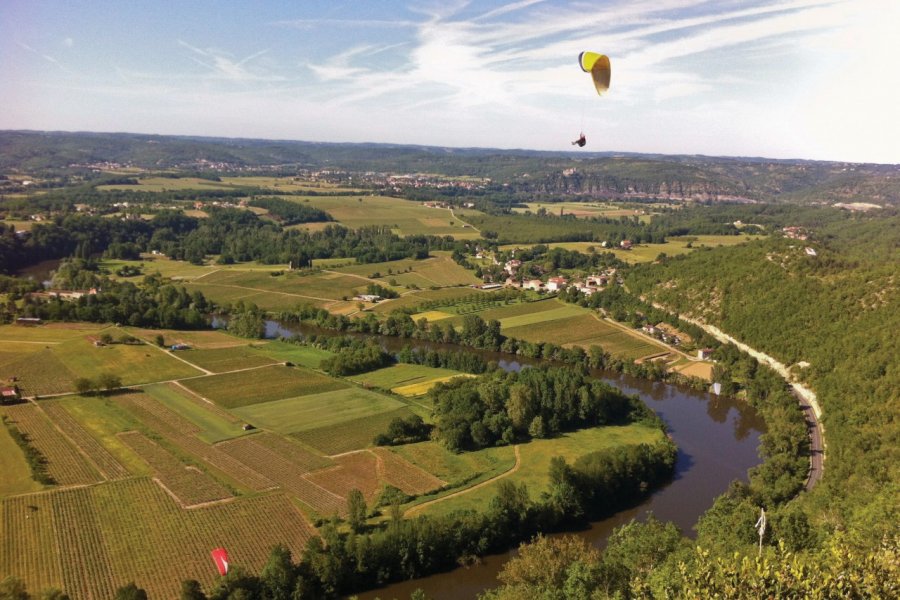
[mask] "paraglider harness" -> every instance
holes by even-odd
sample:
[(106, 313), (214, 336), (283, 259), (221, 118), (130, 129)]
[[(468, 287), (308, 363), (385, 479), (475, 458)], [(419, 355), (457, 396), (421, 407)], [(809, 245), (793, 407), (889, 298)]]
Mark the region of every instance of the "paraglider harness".
[(586, 143), (586, 139), (584, 134), (582, 132), (577, 140), (573, 141), (571, 145), (577, 145), (580, 147), (584, 147)]

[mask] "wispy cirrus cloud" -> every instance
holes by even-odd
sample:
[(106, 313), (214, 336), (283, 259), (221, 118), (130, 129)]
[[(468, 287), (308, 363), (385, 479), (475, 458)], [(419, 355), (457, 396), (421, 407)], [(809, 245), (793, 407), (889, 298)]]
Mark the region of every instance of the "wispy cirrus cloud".
[(254, 72), (248, 68), (251, 61), (268, 53), (268, 49), (261, 50), (237, 61), (224, 51), (212, 49), (201, 49), (182, 40), (178, 40), (179, 45), (191, 51), (190, 59), (208, 69), (208, 76), (217, 79), (233, 82), (284, 81), (285, 77), (274, 74)]
[(16, 44), (21, 48), (40, 57), (46, 61), (54, 65), (64, 72), (71, 75), (76, 73), (63, 64), (53, 56), (39, 51), (27, 44), (17, 41)]

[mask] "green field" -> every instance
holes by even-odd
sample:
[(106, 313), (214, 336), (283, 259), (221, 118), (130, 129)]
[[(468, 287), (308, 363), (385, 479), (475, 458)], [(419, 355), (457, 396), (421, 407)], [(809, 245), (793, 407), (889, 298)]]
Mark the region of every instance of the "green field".
[[(476, 278), (471, 271), (465, 269), (451, 259), (448, 252), (431, 252), (432, 257), (423, 260), (405, 259), (383, 263), (364, 264), (341, 267), (334, 270), (344, 273), (358, 275), (364, 277), (370, 277), (374, 274), (380, 274), (378, 281), (381, 285), (390, 285), (394, 287), (409, 286), (417, 286), (421, 288), (458, 286), (480, 283), (480, 279)], [(395, 281), (397, 285), (389, 283)]]
[[(11, 437), (6, 427), (0, 424), (0, 475), (0, 497), (11, 495), (28, 493), (40, 490), (43, 487), (31, 478), (31, 471), (22, 451)], [(0, 415), (4, 414), (0, 408)]]
[(12, 346), (22, 347), (27, 340), (42, 339), (37, 345), (38, 351), (28, 353), (14, 360), (7, 356), (0, 363), (0, 377), (7, 379), (14, 376), (25, 395), (41, 395), (74, 392), (74, 379), (80, 377), (95, 379), (102, 374), (118, 375), (124, 385), (131, 385), (194, 376), (200, 372), (155, 347), (143, 344), (139, 345), (113, 344), (96, 348), (90, 339), (109, 332), (116, 340), (125, 332), (116, 328), (68, 329), (42, 326), (38, 327), (4, 327), (0, 335), (16, 342), (10, 342)]
[(296, 432), (290, 435), (305, 444), (322, 452), (327, 455), (334, 455), (364, 448), (370, 446), (375, 436), (386, 431), (391, 421), (396, 418), (405, 418), (413, 414), (408, 406), (389, 411), (362, 417), (342, 422)]
[(286, 271), (282, 274), (274, 277), (267, 271), (230, 269), (212, 272), (201, 278), (191, 280), (184, 286), (190, 290), (199, 290), (208, 298), (219, 303), (232, 303), (242, 300), (247, 303), (252, 302), (265, 309), (278, 310), (293, 308), (299, 304), (325, 305), (363, 293), (368, 282), (358, 277), (328, 272), (298, 272)]
[(440, 301), (448, 301), (472, 295), (473, 293), (488, 294), (492, 293), (467, 287), (455, 287), (433, 290), (429, 289), (407, 293), (405, 293), (398, 298), (381, 302), (374, 306), (371, 310), (376, 313), (385, 314), (397, 309), (415, 307), (425, 302)]
[[(517, 484), (525, 484), (532, 498), (536, 500), (547, 489), (550, 462), (553, 457), (563, 456), (570, 465), (580, 456), (593, 451), (624, 445), (644, 443), (653, 443), (660, 440), (663, 435), (658, 429), (637, 424), (625, 426), (611, 426), (586, 429), (564, 434), (552, 439), (535, 440), (519, 446), (521, 459), (519, 469), (502, 479)], [(488, 505), (496, 493), (496, 485), (491, 484), (461, 495), (423, 507), (422, 512), (426, 514), (446, 514), (456, 510), (481, 510)]]
[(313, 394), (233, 408), (233, 412), (254, 425), (284, 434), (331, 426), (345, 422), (395, 410), (406, 405), (396, 399), (355, 387)]
[(611, 354), (615, 356), (633, 359), (652, 354), (669, 351), (669, 348), (660, 343), (655, 343), (640, 336), (624, 330), (602, 320), (593, 314), (587, 312), (581, 315), (572, 316), (556, 320), (539, 321), (526, 325), (501, 329), (504, 335), (536, 343), (550, 340), (555, 344), (562, 346), (580, 346), (586, 349), (593, 345), (598, 345)]
[(549, 214), (559, 216), (560, 214), (571, 215), (581, 218), (603, 217), (614, 218), (625, 216), (647, 216), (647, 212), (642, 209), (623, 208), (613, 204), (598, 202), (557, 202), (553, 203), (543, 202), (527, 202), (524, 207), (515, 207), (512, 212), (521, 213), (528, 211), (535, 214), (542, 208)]
[[(616, 247), (604, 248), (597, 242), (559, 242), (546, 244), (551, 248), (561, 248), (589, 254), (591, 247), (597, 252), (611, 252), (619, 259), (632, 264), (655, 261), (662, 252), (670, 257), (689, 253), (692, 249), (704, 247), (732, 246), (759, 239), (764, 236), (746, 235), (700, 235), (676, 237), (671, 237), (663, 244), (636, 244), (629, 250), (624, 250)], [(500, 247), (504, 251), (531, 246), (526, 244), (508, 244)]]
[(183, 385), (200, 396), (206, 398), (227, 409), (265, 403), (306, 394), (314, 394), (347, 388), (348, 384), (324, 375), (296, 367), (274, 366), (263, 368), (191, 379), (182, 381)]
[(260, 346), (253, 345), (211, 349), (192, 349), (178, 352), (178, 357), (202, 368), (216, 373), (220, 373), (272, 364), (277, 362), (260, 350)]
[(376, 196), (354, 197), (329, 197), (320, 196), (304, 198), (298, 201), (308, 201), (309, 205), (327, 212), (340, 223), (352, 229), (373, 225), (390, 227), (394, 233), (403, 236), (423, 234), (428, 235), (450, 235), (458, 239), (476, 239), (480, 237), (479, 233), (451, 214), (450, 210), (425, 207), (422, 203), (394, 198)]
[(412, 384), (420, 384), (461, 374), (460, 372), (449, 369), (437, 368), (426, 366), (400, 363), (380, 369), (349, 377), (353, 381), (365, 386), (386, 389), (391, 389)]
[(312, 369), (317, 369), (322, 360), (333, 356), (333, 352), (311, 346), (307, 346), (279, 341), (271, 341), (260, 347), (259, 351), (269, 356), (274, 360), (278, 362), (288, 362)]
[(512, 468), (516, 462), (512, 445), (489, 448), (473, 452), (452, 453), (437, 442), (427, 441), (394, 447), (390, 449), (413, 464), (447, 482), (450, 488), (467, 485), (496, 476)]
[(158, 384), (145, 387), (144, 392), (156, 399), (161, 403), (198, 427), (202, 431), (197, 435), (206, 442), (211, 444), (251, 433), (242, 429), (242, 422), (214, 405), (205, 406), (205, 402), (195, 397), (191, 398), (190, 393), (171, 384)]

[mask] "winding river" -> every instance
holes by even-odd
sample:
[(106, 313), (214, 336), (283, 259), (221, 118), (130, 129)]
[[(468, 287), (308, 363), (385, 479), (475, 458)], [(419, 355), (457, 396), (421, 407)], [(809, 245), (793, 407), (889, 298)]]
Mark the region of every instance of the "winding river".
[[(715, 497), (723, 493), (733, 479), (746, 480), (748, 469), (758, 464), (757, 447), (764, 425), (754, 410), (740, 402), (674, 385), (637, 379), (596, 370), (592, 375), (616, 386), (629, 394), (636, 394), (666, 422), (679, 451), (673, 481), (653, 494), (638, 506), (592, 524), (589, 528), (575, 533), (601, 547), (613, 529), (633, 519), (643, 519), (650, 512), (662, 520), (675, 522), (687, 535), (693, 535), (692, 528), (701, 514), (710, 507)], [(513, 553), (486, 557), (480, 565), (395, 584), (358, 595), (362, 600), (406, 598), (419, 587), (436, 600), (472, 598), (485, 589), (497, 586), (496, 574)], [(333, 335), (337, 333), (306, 326), (267, 322), (267, 337), (311, 334)], [(496, 353), (465, 349), (474, 352), (510, 371), (539, 361)], [(379, 337), (387, 351), (398, 351), (405, 345), (426, 348), (447, 347), (459, 351), (458, 347), (404, 339)]]

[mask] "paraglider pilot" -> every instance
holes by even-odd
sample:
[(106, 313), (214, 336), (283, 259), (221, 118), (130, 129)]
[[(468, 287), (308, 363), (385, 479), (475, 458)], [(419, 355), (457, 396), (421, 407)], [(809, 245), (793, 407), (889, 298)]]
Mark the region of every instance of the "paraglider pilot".
[(571, 143), (573, 144), (571, 145), (577, 145), (580, 147), (584, 147), (586, 143), (586, 139), (584, 134), (582, 133), (581, 133), (579, 138)]

